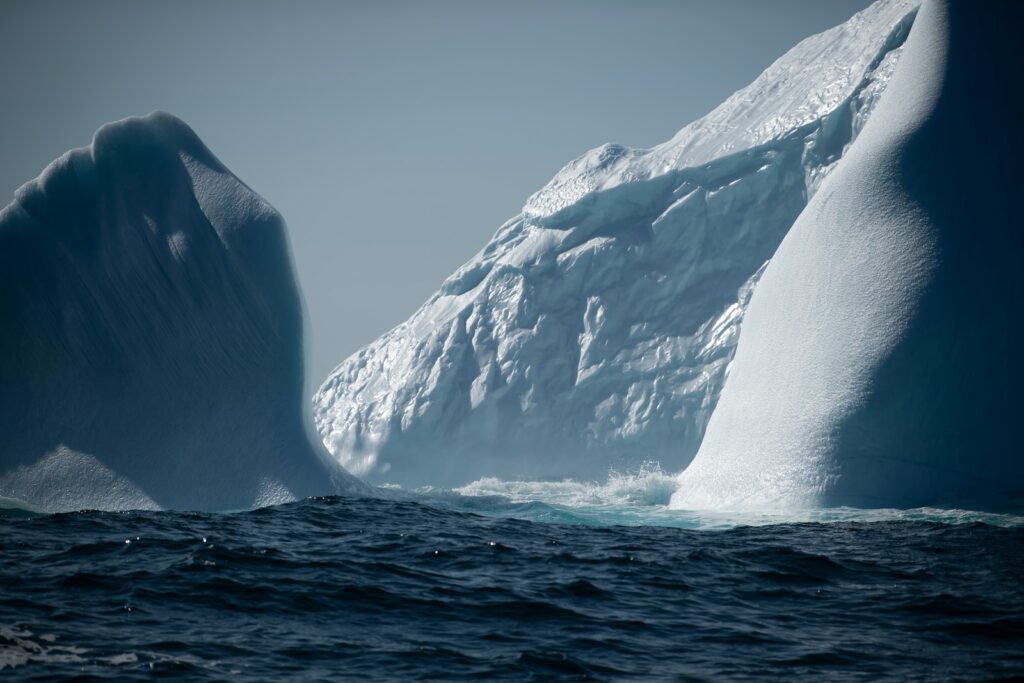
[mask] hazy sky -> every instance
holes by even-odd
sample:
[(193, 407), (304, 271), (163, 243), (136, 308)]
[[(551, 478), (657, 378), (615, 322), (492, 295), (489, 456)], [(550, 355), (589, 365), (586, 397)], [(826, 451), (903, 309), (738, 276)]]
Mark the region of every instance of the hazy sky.
[(800, 39), (836, 24), (870, 3), (865, 0), (554, 0), (550, 1), (270, 2), (255, 0), (98, 1), (0, 0), (0, 205), (8, 203), (14, 190), (68, 148), (86, 145), (102, 123), (163, 108), (185, 119), (222, 161), (285, 216), (309, 312), (313, 349), (309, 371), (315, 387), (339, 361), (410, 315), (451, 272), (480, 249), (500, 225), (569, 160), (606, 141), (645, 147), (661, 142), (743, 86)]

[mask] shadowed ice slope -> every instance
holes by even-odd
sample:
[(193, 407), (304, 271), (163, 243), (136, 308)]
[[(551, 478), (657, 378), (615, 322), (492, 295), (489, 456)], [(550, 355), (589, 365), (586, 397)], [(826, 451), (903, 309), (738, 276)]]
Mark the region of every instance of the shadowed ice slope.
[(339, 365), (315, 397), (317, 427), (331, 451), (354, 473), (407, 485), (460, 485), (482, 477), (603, 479), (610, 467), (632, 469), (651, 459), (676, 472), (692, 459), (718, 397), (749, 295), (760, 271), (820, 183), (857, 135), (892, 73), (913, 17), (915, 2), (885, 0), (829, 31), (803, 41), (725, 103), (663, 144), (646, 151), (605, 144), (569, 164), (493, 237), (483, 250), (449, 278), (413, 317)]
[(308, 437), (303, 418), (302, 314), (283, 221), (276, 211), (219, 163), (188, 126), (168, 114), (156, 113), (103, 126), (89, 147), (68, 152), (18, 191), (15, 202), (0, 213), (0, 495), (44, 510), (154, 508), (234, 509), (285, 501), (306, 495), (363, 490), (363, 485), (345, 473)]
[(1017, 39), (1024, 12), (1019, 2), (939, 2), (923, 6), (891, 83), (866, 129), (796, 222), (766, 270), (752, 298), (729, 379), (698, 455), (681, 477), (675, 507), (767, 507), (815, 504), (873, 506), (964, 505), (990, 507), (1022, 501), (1020, 441), (1021, 389), (1024, 383), (1021, 348), (1021, 259), (1024, 249), (1019, 203), (1023, 111), (1018, 87), (1024, 64)]

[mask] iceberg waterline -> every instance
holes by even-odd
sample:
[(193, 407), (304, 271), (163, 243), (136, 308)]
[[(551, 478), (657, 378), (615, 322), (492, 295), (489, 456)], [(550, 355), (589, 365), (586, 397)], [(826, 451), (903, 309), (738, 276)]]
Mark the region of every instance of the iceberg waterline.
[(413, 317), (340, 364), (314, 397), (316, 424), (329, 450), (351, 471), (376, 482), (457, 487), (482, 478), (601, 480), (610, 469), (627, 470), (654, 459), (667, 471), (683, 470), (696, 452), (719, 397), (748, 302), (763, 267), (821, 183), (835, 167), (867, 121), (895, 69), (916, 11), (916, 2), (882, 0), (836, 28), (803, 41), (748, 86), (664, 144), (646, 151), (605, 144), (569, 164), (493, 237), (480, 253), (452, 275)]
[(223, 510), (274, 504), (314, 494), (355, 493), (369, 490), (324, 453), (304, 418), (301, 300), (293, 274), (283, 220), (272, 207), (229, 172), (182, 121), (160, 112), (103, 126), (88, 147), (68, 152), (18, 191), (15, 200), (0, 215), (0, 497), (40, 510), (156, 508)]

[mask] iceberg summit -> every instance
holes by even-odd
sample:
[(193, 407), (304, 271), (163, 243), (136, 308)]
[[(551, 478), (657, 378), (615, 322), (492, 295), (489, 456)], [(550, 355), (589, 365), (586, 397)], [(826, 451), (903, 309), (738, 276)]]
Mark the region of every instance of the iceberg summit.
[(102, 126), (89, 147), (68, 152), (18, 191), (14, 202), (0, 212), (0, 508), (21, 505), (40, 510), (159, 508), (217, 510), (251, 508), (317, 494), (364, 492), (366, 487), (341, 469), (310, 434), (304, 414), (303, 317), (283, 220), (273, 208), (226, 169), (183, 122), (164, 112)]
[(891, 83), (861, 135), (800, 216), (771, 261), (751, 297), (730, 375), (695, 461), (684, 473), (672, 502), (675, 507), (886, 506), (1000, 507), (1024, 501), (1020, 428), (1024, 379), (1022, 324), (1024, 236), (1020, 197), (1024, 110), (1019, 86), (1024, 65), (1017, 32), (1024, 23), (1024, 4), (1011, 2), (952, 2), (928, 1), (921, 9)]

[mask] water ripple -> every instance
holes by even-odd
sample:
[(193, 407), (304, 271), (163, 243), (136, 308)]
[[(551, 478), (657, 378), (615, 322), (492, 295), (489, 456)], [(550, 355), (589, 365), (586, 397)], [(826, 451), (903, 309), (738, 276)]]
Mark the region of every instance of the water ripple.
[[(153, 675), (194, 680), (358, 677), (374, 680), (594, 680), (763, 678), (860, 680), (983, 680), (1024, 676), (1024, 526), (958, 513), (820, 512), (821, 519), (743, 526), (714, 519), (715, 530), (608, 524), (624, 515), (610, 506), (588, 511), (552, 503), (520, 503), (498, 496), (478, 498), (430, 495), (425, 501), (325, 498), (237, 514), (88, 512), (38, 517), (0, 517), (0, 669), (5, 680), (23, 678), (148, 679)], [(518, 518), (567, 516), (578, 523), (564, 526)], [(664, 520), (654, 508), (641, 514)]]

